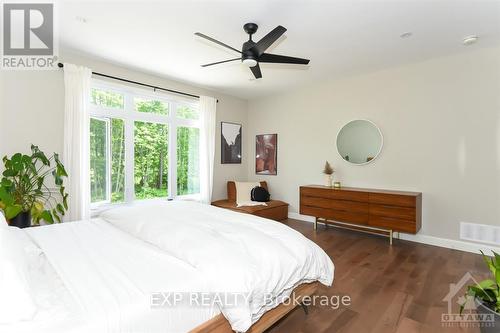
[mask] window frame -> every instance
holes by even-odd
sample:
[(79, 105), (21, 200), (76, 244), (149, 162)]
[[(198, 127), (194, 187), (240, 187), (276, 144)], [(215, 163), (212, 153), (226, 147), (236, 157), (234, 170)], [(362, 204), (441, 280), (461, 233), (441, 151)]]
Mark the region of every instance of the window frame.
[(112, 155), (110, 147), (111, 137), (111, 118), (103, 118), (94, 116), (90, 116), (90, 118), (105, 123), (106, 130), (105, 145), (106, 152), (105, 153), (106, 159), (105, 163), (106, 175), (106, 188), (105, 190), (107, 199), (92, 203), (95, 205), (98, 206), (111, 203), (111, 185), (110, 187), (111, 181), (110, 182), (111, 176), (111, 155)]
[[(102, 210), (108, 207), (123, 204), (129, 204), (135, 201), (134, 184), (134, 125), (136, 121), (168, 125), (168, 152), (169, 156), (168, 163), (168, 196), (164, 198), (141, 199), (140, 201), (169, 200), (177, 199), (186, 200), (199, 200), (200, 194), (177, 195), (177, 127), (185, 127), (200, 128), (200, 119), (177, 118), (177, 106), (184, 105), (199, 111), (199, 102), (187, 97), (179, 96), (158, 91), (152, 91), (141, 88), (94, 78), (91, 83), (91, 89), (97, 89), (109, 91), (123, 95), (124, 99), (123, 109), (106, 107), (92, 104), (90, 97), (88, 101), (89, 113), (89, 118), (108, 121), (107, 134), (107, 157), (106, 170), (107, 182), (106, 187), (108, 198), (104, 201), (91, 203), (91, 208), (93, 212)], [(111, 203), (111, 148), (110, 144), (111, 138), (111, 118), (123, 120), (124, 126), (124, 201), (119, 203)], [(159, 101), (168, 104), (168, 115), (140, 112), (135, 110), (134, 98), (150, 99)]]

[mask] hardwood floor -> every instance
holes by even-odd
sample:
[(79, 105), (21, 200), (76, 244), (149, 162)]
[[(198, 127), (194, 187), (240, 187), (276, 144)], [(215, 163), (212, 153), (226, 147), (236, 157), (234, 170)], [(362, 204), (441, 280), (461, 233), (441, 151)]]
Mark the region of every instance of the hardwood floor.
[[(322, 287), (318, 295), (349, 295), (351, 299), (351, 306), (340, 306), (337, 310), (324, 306), (310, 307), (307, 317), (300, 307), (296, 309), (270, 329), (268, 333), (312, 333), (333, 332), (337, 333), (384, 332), (410, 333), (417, 332), (479, 332), (479, 328), (442, 327), (441, 314), (448, 312), (448, 304), (442, 300), (448, 294), (451, 283), (457, 283), (467, 271), (480, 280), (488, 275), (481, 257), (475, 254), (399, 240), (395, 240), (393, 246), (389, 246), (387, 238), (329, 227), (327, 228), (320, 224), (316, 233), (311, 223), (287, 219), (284, 223), (299, 231), (322, 247), (331, 257), (335, 265), (335, 276), (332, 288)], [(459, 307), (454, 303), (454, 313)], [(463, 295), (464, 287), (459, 294)]]

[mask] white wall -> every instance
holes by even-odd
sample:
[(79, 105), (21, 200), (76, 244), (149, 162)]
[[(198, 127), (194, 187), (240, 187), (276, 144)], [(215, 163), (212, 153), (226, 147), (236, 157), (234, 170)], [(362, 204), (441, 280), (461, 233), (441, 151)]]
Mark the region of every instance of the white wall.
[[(476, 50), (463, 54), (385, 70), (361, 76), (318, 84), (300, 90), (249, 102), (248, 124), (245, 134), (248, 155), (255, 153), (255, 134), (278, 133), (278, 176), (255, 176), (253, 160), (248, 163), (248, 180), (268, 180), (272, 196), (289, 202), (291, 212), (298, 212), (300, 185), (323, 184), (322, 169), (326, 159), (336, 168), (335, 179), (348, 186), (419, 191), (423, 192), (423, 226), (420, 234), (459, 240), (459, 221), (500, 225), (500, 48)], [(340, 128), (349, 121), (357, 118), (367, 118), (378, 124), (384, 136), (384, 147), (379, 157), (373, 163), (363, 166), (355, 166), (343, 161), (336, 151), (335, 137)]]
[[(38, 145), (45, 151), (62, 153), (63, 128), (64, 88), (63, 73), (60, 69), (56, 71), (0, 71), (0, 157), (17, 152), (28, 152), (31, 143)], [(217, 128), (213, 199), (226, 198), (226, 180), (246, 179), (246, 161), (248, 157), (246, 151), (243, 152), (243, 160), (241, 165), (220, 165), (220, 121), (242, 123), (244, 131), (247, 119), (247, 102), (241, 99), (200, 88), (187, 85), (110, 64), (100, 60), (88, 58), (67, 52), (60, 55), (62, 61), (88, 66), (95, 71), (117, 76), (141, 82), (196, 94), (204, 94), (216, 97), (219, 101), (217, 108)]]

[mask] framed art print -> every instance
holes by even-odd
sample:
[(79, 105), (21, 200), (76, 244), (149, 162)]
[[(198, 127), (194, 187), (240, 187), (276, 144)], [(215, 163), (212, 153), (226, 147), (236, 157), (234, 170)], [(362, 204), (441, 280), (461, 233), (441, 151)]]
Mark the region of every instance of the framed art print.
[(221, 122), (221, 164), (241, 164), (242, 144), (242, 125), (240, 124), (225, 122)]
[(256, 174), (261, 175), (277, 175), (277, 134), (266, 134), (262, 135), (256, 135), (256, 157), (255, 162)]

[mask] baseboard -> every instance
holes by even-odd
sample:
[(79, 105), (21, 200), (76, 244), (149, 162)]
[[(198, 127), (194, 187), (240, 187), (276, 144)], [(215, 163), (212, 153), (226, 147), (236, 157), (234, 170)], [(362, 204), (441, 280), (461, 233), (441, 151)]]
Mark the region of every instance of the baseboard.
[(315, 220), (315, 218), (311, 216), (306, 215), (302, 215), (298, 213), (293, 212), (289, 212), (288, 214), (288, 218), (293, 219), (309, 222), (313, 223)]
[(436, 237), (427, 235), (423, 235), (401, 234), (400, 238), (404, 240), (442, 247), (452, 249), (479, 254), (481, 250), (486, 254), (491, 254), (491, 251), (496, 251), (494, 252), (500, 253), (500, 248), (484, 244), (449, 239)]
[[(406, 234), (400, 233), (400, 239), (435, 246), (452, 249), (473, 253), (477, 254), (481, 251), (487, 254), (491, 254), (491, 251), (496, 251), (494, 252), (500, 253), (500, 248), (488, 245), (483, 244), (450, 239), (442, 238), (420, 234), (414, 235), (410, 234)], [(315, 218), (311, 216), (303, 215), (293, 212), (289, 212), (288, 215), (289, 218), (308, 222), (313, 223), (315, 220)]]

